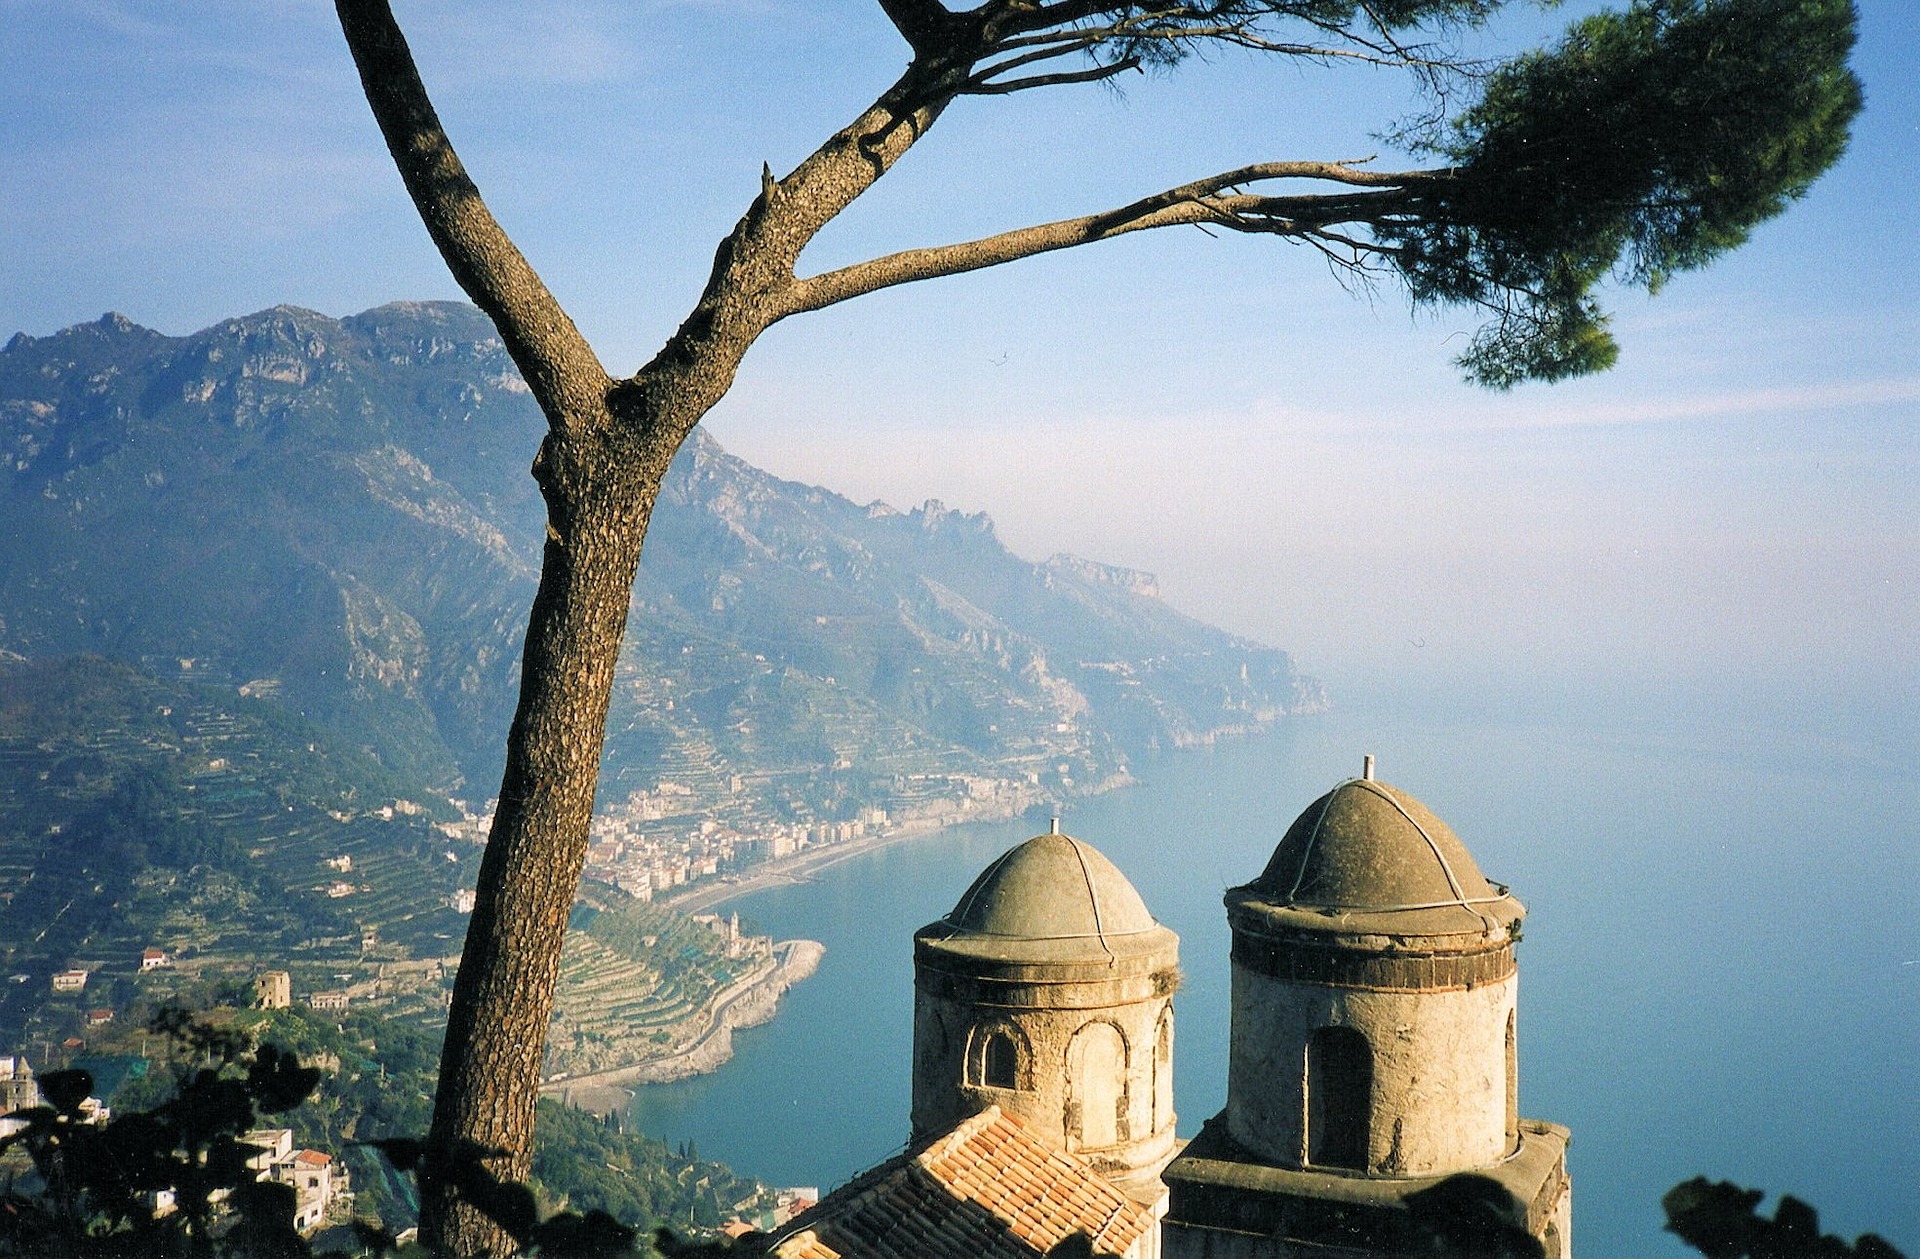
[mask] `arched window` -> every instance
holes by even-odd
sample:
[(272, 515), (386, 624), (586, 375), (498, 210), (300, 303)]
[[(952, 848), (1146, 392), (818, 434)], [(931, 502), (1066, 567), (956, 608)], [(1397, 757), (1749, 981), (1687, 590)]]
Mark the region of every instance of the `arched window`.
[(1306, 1078), (1307, 1151), (1309, 1164), (1364, 1171), (1367, 1165), (1373, 1067), (1370, 1047), (1363, 1033), (1349, 1027), (1323, 1027), (1314, 1032), (1307, 1047)]
[(1074, 1034), (1067, 1051), (1067, 1134), (1074, 1148), (1099, 1149), (1129, 1140), (1128, 1048), (1124, 1036), (1116, 1026), (1101, 1019), (1085, 1025)]
[(1517, 1148), (1519, 1142), (1516, 1027), (1515, 1011), (1510, 1009), (1507, 1016), (1505, 1033), (1506, 1135), (1507, 1147), (1510, 1151)]
[(1017, 1088), (1018, 1074), (1018, 1050), (1012, 1037), (1004, 1032), (996, 1032), (989, 1035), (984, 1046), (982, 1056), (981, 1083), (989, 1087), (1012, 1089)]
[(1152, 1108), (1152, 1122), (1154, 1131), (1159, 1131), (1172, 1122), (1172, 1068), (1173, 1012), (1170, 1004), (1160, 1015), (1156, 1029), (1152, 1077), (1153, 1085)]
[(971, 1034), (966, 1063), (966, 1083), (974, 1086), (1013, 1090), (1030, 1088), (1030, 1053), (1024, 1037), (1015, 1026), (1002, 1023), (996, 1025), (976, 1026)]

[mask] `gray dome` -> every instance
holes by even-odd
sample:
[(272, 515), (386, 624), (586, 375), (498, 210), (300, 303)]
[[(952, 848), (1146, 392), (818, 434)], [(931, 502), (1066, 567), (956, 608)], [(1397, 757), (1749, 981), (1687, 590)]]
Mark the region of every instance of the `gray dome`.
[(1517, 921), (1525, 911), (1504, 887), (1489, 882), (1453, 830), (1413, 795), (1367, 777), (1345, 781), (1310, 805), (1290, 827), (1258, 879), (1230, 894), (1232, 901), (1260, 904), (1303, 927), (1317, 919), (1323, 930), (1371, 930), (1425, 934), (1479, 933)]
[(1037, 835), (1003, 854), (982, 872), (942, 922), (957, 933), (1034, 940), (1102, 939), (1152, 931), (1159, 927), (1132, 884), (1104, 855), (1089, 845), (1062, 833)]

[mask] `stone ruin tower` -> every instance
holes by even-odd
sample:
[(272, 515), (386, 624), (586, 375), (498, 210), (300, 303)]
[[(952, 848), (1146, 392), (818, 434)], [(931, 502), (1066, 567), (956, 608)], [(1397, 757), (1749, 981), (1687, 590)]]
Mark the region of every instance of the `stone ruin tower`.
[(1454, 832), (1413, 796), (1373, 779), (1370, 756), (1363, 777), (1345, 781), (1309, 806), (1289, 829), (1258, 879), (1224, 896), (1233, 942), (1228, 1102), (1164, 1173), (1171, 1197), (1161, 1239), (1167, 1259), (1356, 1259), (1360, 1256), (1518, 1254), (1570, 1255), (1570, 1186), (1565, 1167), (1567, 1129), (1518, 1117), (1515, 946), (1524, 909), (1504, 886), (1488, 882)]
[(1097, 849), (1057, 831), (1032, 838), (1000, 857), (975, 880), (948, 915), (916, 933), (912, 1122), (913, 1141), (921, 1141), (994, 1104), (1017, 1117), (1056, 1148), (1078, 1157), (1134, 1200), (1156, 1205), (1165, 1197), (1158, 1175), (1175, 1151), (1172, 1093), (1172, 995), (1178, 983), (1177, 935), (1156, 922), (1129, 881)]

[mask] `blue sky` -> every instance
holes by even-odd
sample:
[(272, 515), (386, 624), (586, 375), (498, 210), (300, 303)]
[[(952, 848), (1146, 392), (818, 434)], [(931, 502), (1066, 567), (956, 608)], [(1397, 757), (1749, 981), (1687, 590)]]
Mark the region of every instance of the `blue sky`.
[[(1710, 271), (1677, 279), (1660, 298), (1613, 295), (1622, 366), (1591, 380), (1493, 395), (1463, 385), (1450, 365), (1473, 321), (1410, 314), (1398, 293), (1347, 294), (1308, 252), (1271, 241), (1153, 233), (998, 270), (884, 293), (775, 328), (708, 423), (725, 445), (778, 473), (906, 506), (928, 497), (991, 514), (1021, 554), (1065, 550), (1157, 571), (1176, 605), (1295, 651), (1331, 678), (1588, 672), (1631, 678), (1763, 674), (1911, 696), (1920, 620), (1920, 271), (1912, 250), (1920, 140), (1920, 14), (1905, 0), (1866, 0), (1857, 64), (1869, 97), (1850, 153), (1811, 195)], [(0, 0), (0, 334), (44, 334), (111, 310), (174, 334), (285, 301), (342, 316), (388, 300), (458, 296), (399, 189), (326, 3), (154, 3)], [(762, 160), (783, 172), (891, 80), (905, 52), (870, 0), (589, 0), (537, 5), (403, 1), (397, 6), (452, 135), (499, 216), (616, 371), (637, 367), (686, 312), (719, 239), (756, 191)], [(964, 102), (806, 257), (815, 266), (1093, 209), (1252, 159), (1367, 156), (1405, 98), (1387, 75), (1267, 65), (1236, 54), (1114, 91), (1086, 88)], [(1511, 45), (1565, 20), (1519, 11), (1488, 38)]]

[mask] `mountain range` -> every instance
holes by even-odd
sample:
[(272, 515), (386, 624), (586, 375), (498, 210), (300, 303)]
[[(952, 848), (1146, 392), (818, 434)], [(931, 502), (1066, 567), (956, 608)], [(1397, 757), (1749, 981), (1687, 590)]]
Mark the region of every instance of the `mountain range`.
[[(295, 713), (422, 790), (485, 795), (496, 780), (543, 535), (542, 505), (528, 470), (545, 423), (486, 318), (461, 303), (397, 303), (343, 319), (283, 306), (173, 338), (113, 315), (43, 337), (13, 336), (0, 357), (0, 649), (33, 660), (98, 654), (163, 679), (209, 685)], [(1035, 563), (1008, 552), (987, 517), (928, 503), (906, 512), (780, 479), (743, 462), (698, 429), (673, 464), (648, 539), (609, 724), (605, 772), (638, 791), (692, 763), (739, 776), (804, 780), (822, 810), (858, 800), (863, 780), (1024, 769), (1031, 781), (1065, 793), (1112, 779), (1133, 752), (1254, 730), (1325, 701), (1284, 653), (1210, 627), (1167, 606), (1149, 575), (1063, 555)]]

